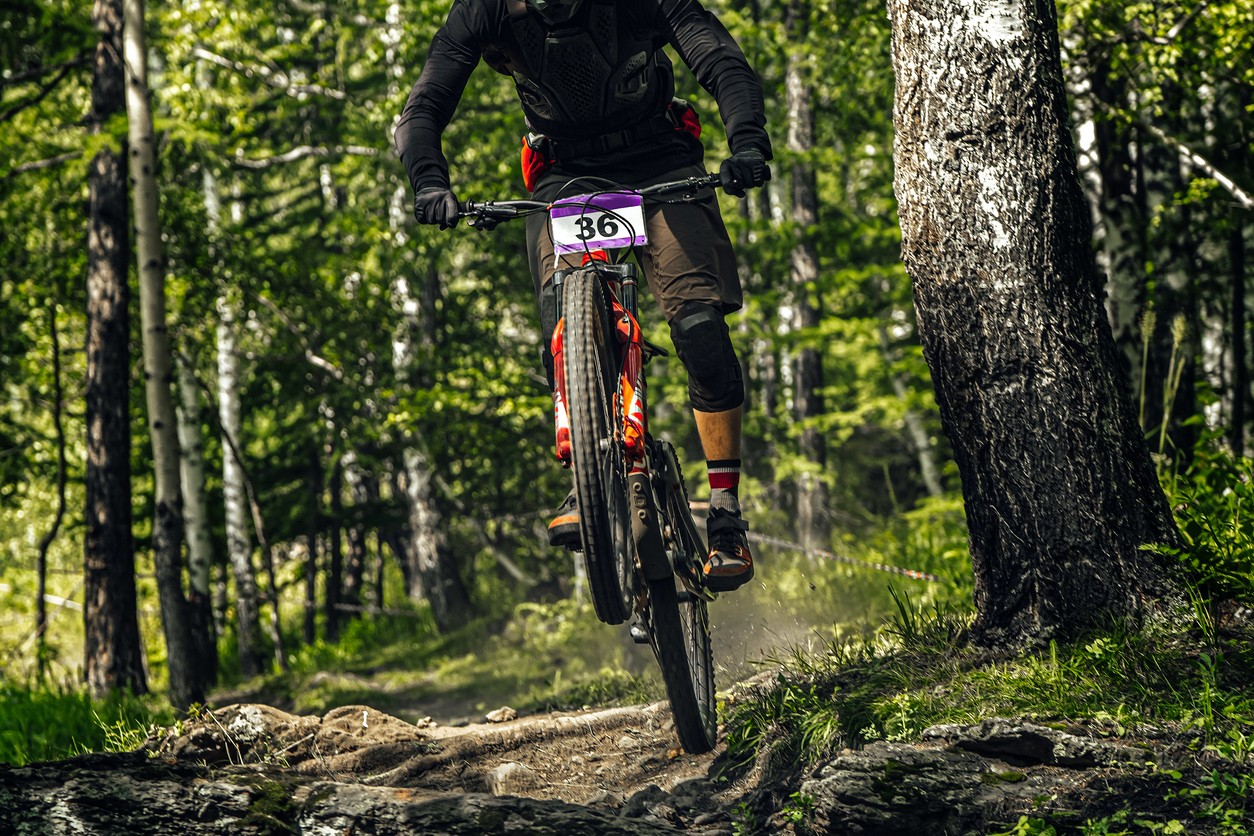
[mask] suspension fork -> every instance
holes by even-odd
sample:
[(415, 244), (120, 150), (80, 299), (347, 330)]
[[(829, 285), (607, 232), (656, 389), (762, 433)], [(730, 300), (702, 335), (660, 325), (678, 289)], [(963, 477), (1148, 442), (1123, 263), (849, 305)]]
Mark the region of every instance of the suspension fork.
[(571, 467), (571, 437), (569, 417), (567, 409), (567, 391), (564, 361), (564, 336), (565, 324), (563, 306), (563, 287), (568, 270), (558, 270), (552, 280), (554, 286), (556, 326), (550, 338), (550, 354), (552, 358), (554, 375), (554, 388), (552, 395), (554, 405), (555, 455), (564, 468)]

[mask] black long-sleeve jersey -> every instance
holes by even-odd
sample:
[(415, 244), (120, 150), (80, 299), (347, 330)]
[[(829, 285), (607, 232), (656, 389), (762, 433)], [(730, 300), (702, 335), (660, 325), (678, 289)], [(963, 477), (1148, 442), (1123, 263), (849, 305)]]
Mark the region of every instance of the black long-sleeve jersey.
[[(513, 78), (529, 128), (555, 139), (579, 142), (606, 136), (664, 117), (674, 95), (674, 69), (663, 48), (669, 43), (718, 104), (732, 153), (754, 147), (770, 159), (771, 145), (766, 132), (762, 89), (741, 50), (719, 20), (696, 0), (587, 0), (569, 23), (552, 28), (519, 0), (455, 0), (445, 25), (435, 34), (421, 73), (410, 94), (395, 131), (396, 145), (414, 188), (449, 185), (448, 165), (441, 148), (441, 135), (453, 115), (469, 77), (481, 58), (497, 71)], [(573, 174), (594, 174), (615, 178), (646, 177), (701, 160), (700, 145), (676, 131), (658, 132), (628, 146), (560, 161), (560, 168)]]

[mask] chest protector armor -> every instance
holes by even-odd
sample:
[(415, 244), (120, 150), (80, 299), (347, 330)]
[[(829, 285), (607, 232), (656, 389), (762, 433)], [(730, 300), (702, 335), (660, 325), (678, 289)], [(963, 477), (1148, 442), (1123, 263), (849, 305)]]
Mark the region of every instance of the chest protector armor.
[(551, 28), (535, 13), (512, 15), (508, 24), (514, 44), (503, 43), (496, 56), (486, 56), (495, 69), (512, 76), (531, 128), (558, 137), (576, 138), (619, 129), (666, 106), (673, 94), (673, 71), (669, 60), (662, 50), (661, 37), (650, 25), (634, 19), (632, 2), (621, 3), (617, 0), (591, 0), (569, 24)]

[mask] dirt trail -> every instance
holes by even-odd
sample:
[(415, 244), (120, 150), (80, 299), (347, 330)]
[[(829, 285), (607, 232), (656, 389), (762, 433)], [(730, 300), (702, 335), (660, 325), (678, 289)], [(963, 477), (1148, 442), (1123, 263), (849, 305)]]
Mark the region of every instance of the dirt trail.
[(689, 756), (677, 747), (667, 704), (540, 715), (452, 727), (430, 723), (410, 723), (366, 706), (345, 706), (322, 715), (297, 716), (260, 704), (233, 705), (194, 717), (132, 753), (84, 755), (58, 762), (0, 769), (0, 831), (26, 836), (54, 833), (145, 834), (376, 834), (528, 834), (532, 836), (597, 836), (685, 832), (716, 836), (735, 832), (731, 811), (749, 784), (719, 777), (719, 752)]
[(295, 781), (320, 781), (457, 794), (479, 794), (559, 801), (657, 825), (708, 833), (731, 832), (728, 811), (749, 785), (720, 776), (717, 766), (722, 749), (696, 756), (683, 752), (676, 740), (668, 704), (661, 702), (652, 705), (537, 715), (511, 719), (509, 710), (493, 716), (503, 722), (481, 722), (457, 727), (428, 723), (412, 724), (366, 706), (345, 706), (321, 716), (296, 716), (264, 705), (232, 705), (205, 715), (163, 739), (149, 742), (149, 753), (170, 763), (207, 765), (219, 769), (259, 769), (273, 777), (289, 774)]

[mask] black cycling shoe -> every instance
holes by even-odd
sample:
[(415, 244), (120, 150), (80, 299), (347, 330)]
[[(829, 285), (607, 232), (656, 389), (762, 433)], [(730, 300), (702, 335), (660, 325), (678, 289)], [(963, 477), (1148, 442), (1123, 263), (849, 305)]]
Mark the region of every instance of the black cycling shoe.
[(706, 588), (713, 592), (729, 592), (737, 589), (752, 579), (754, 573), (752, 556), (747, 541), (748, 524), (739, 515), (720, 509), (712, 509), (707, 522), (707, 533), (710, 547), (709, 555), (702, 569)]
[(558, 514), (548, 525), (549, 546), (564, 547), (576, 550), (582, 548), (580, 529), (580, 517), (575, 492), (572, 490), (563, 501), (558, 510)]

